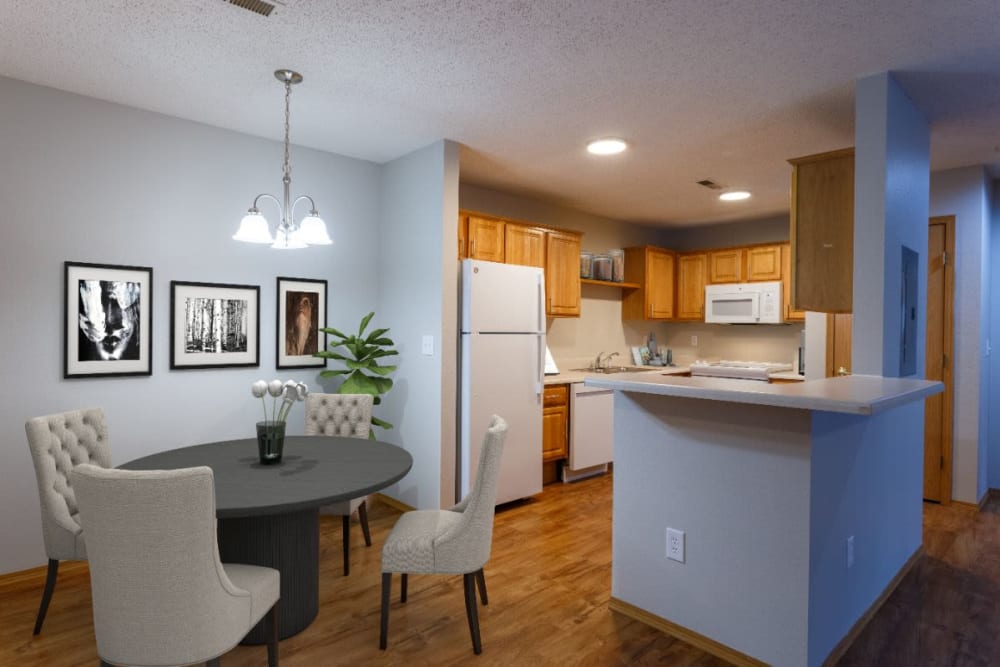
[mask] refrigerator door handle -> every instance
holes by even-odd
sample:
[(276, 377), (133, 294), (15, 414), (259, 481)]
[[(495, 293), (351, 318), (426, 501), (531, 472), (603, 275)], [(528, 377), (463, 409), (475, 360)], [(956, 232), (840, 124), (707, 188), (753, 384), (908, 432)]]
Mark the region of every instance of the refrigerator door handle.
[(537, 365), (537, 369), (536, 396), (541, 397), (543, 391), (544, 381), (545, 351), (544, 334), (540, 333), (537, 336), (538, 348), (538, 353), (536, 361)]
[(538, 307), (538, 332), (545, 332), (545, 317), (546, 313), (544, 287), (544, 276), (540, 274), (538, 277), (538, 299), (537, 303)]

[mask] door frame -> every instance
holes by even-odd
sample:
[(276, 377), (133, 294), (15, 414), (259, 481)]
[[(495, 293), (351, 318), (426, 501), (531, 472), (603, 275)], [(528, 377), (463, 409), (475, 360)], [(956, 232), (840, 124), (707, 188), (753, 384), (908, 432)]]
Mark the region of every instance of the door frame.
[(939, 224), (945, 226), (945, 245), (946, 259), (944, 267), (944, 329), (942, 339), (942, 349), (948, 360), (942, 366), (942, 381), (945, 386), (942, 403), (942, 418), (945, 426), (942, 430), (942, 451), (943, 463), (941, 475), (940, 500), (941, 504), (950, 504), (952, 499), (953, 469), (954, 393), (953, 376), (954, 358), (954, 295), (955, 273), (955, 225), (956, 219), (954, 215), (930, 217), (928, 226)]

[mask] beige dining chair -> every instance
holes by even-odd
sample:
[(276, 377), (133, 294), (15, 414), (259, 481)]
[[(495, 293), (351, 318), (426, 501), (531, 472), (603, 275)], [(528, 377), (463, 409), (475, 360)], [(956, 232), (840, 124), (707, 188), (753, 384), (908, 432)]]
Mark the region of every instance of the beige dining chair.
[(29, 419), (24, 425), (36, 476), (41, 512), (44, 544), (48, 560), (46, 581), (33, 632), (36, 636), (40, 633), (55, 586), (60, 560), (87, 560), (87, 552), (79, 520), (75, 495), (68, 476), (77, 465), (89, 463), (107, 468), (111, 466), (111, 454), (105, 417), (102, 409), (92, 408), (55, 414)]
[(448, 510), (416, 510), (404, 513), (397, 522), (383, 546), (380, 633), (380, 650), (387, 647), (389, 604), (392, 573), (401, 573), (401, 602), (407, 602), (407, 574), (463, 574), (465, 603), (474, 653), (481, 654), (481, 645), (476, 597), (477, 584), (483, 605), (488, 604), (488, 600), (483, 569), (490, 556), (497, 487), (504, 441), (508, 427), (504, 419), (494, 415), (485, 435), (473, 488), (461, 502)]
[[(306, 397), (305, 414), (305, 435), (318, 435), (337, 436), (368, 439), (371, 431), (371, 417), (373, 406), (373, 396), (366, 394), (335, 394), (311, 393)], [(366, 498), (357, 498), (323, 507), (324, 514), (338, 515), (342, 516), (343, 570), (345, 576), (349, 575), (350, 525), (352, 514), (357, 510), (366, 546), (372, 545), (368, 521)]]
[(219, 665), (218, 657), (233, 648), (263, 618), (269, 667), (278, 666), (277, 623), (280, 577), (278, 570), (248, 564), (221, 564), (218, 551), (213, 470), (206, 466), (162, 471), (140, 471), (109, 469), (83, 464), (71, 473), (80, 512), (80, 521), (87, 535), (95, 633), (101, 665), (140, 665), (147, 667), (201, 663)]

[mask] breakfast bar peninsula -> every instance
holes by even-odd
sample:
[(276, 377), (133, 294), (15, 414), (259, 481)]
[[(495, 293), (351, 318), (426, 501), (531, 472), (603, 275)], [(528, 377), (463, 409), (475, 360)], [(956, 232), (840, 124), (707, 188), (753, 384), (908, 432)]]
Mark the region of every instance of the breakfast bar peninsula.
[(789, 384), (645, 374), (628, 377), (588, 378), (585, 384), (615, 389), (613, 547), (611, 608), (669, 632), (737, 664), (809, 667), (823, 664), (868, 617), (922, 552), (923, 398), (943, 390), (941, 383), (916, 379), (852, 376)]

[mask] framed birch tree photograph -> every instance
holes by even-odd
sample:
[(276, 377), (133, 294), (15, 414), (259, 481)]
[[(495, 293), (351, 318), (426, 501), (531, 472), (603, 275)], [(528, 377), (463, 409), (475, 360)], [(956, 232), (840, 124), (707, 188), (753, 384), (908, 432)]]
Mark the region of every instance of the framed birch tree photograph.
[(326, 324), (326, 304), (327, 280), (277, 277), (276, 351), (276, 365), (277, 369), (320, 367), (326, 367), (326, 359), (312, 356), (317, 353), (326, 348), (326, 335), (319, 329)]
[(171, 314), (170, 369), (190, 369), (259, 366), (259, 286), (171, 281)]

